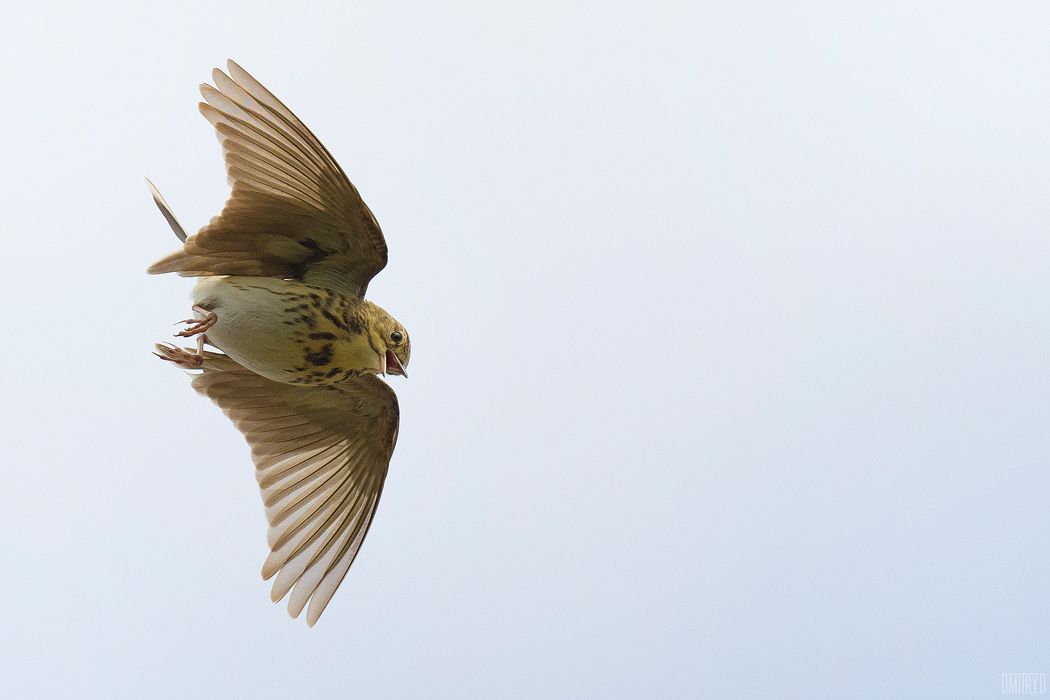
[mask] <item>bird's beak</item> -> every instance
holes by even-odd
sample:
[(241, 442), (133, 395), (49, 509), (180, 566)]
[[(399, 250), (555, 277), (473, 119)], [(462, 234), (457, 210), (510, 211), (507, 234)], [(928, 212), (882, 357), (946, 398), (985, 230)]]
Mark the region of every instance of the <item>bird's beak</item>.
[(381, 372), (384, 374), (400, 375), (408, 378), (407, 372), (401, 362), (393, 351), (387, 349), (385, 356), (381, 357), (380, 362)]

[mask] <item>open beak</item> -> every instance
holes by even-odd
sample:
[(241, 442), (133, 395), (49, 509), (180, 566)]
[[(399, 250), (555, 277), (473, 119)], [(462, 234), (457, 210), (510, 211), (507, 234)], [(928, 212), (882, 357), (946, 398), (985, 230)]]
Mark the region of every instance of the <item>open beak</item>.
[(400, 375), (408, 378), (407, 372), (401, 362), (391, 350), (387, 350), (384, 357), (381, 357), (380, 364), (382, 374)]

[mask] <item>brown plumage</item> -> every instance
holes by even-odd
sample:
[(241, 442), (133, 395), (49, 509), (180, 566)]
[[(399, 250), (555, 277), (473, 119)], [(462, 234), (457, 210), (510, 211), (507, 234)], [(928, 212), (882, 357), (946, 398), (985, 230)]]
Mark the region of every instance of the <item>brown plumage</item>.
[(221, 214), (186, 241), (183, 248), (149, 267), (149, 273), (177, 272), (183, 275), (246, 275), (294, 279), (364, 297), (369, 281), (387, 264), (388, 248), (377, 221), (348, 178), (319, 140), (275, 96), (233, 61), (228, 61), (229, 75), (216, 68), (212, 76), (218, 88), (203, 84), (200, 91), (207, 102), (199, 104), (201, 113), (215, 126), (223, 151), (232, 192)]
[[(184, 368), (201, 370), (192, 386), (218, 404), (250, 443), (270, 527), (270, 554), (263, 567), (264, 579), (276, 575), (271, 594), (275, 602), (290, 592), (288, 611), (295, 617), (308, 605), (307, 622), (313, 626), (350, 567), (372, 522), (397, 437), (398, 405), (395, 393), (375, 374), (405, 374), (411, 350), (407, 330), (384, 310), (363, 298), (370, 280), (387, 264), (387, 245), (377, 222), (336, 161), (298, 118), (243, 69), (230, 60), (227, 73), (214, 70), (215, 87), (203, 85), (201, 112), (217, 129), (233, 191), (222, 212), (194, 235), (187, 236), (161, 195), (150, 185), (155, 201), (183, 246), (149, 268), (150, 273), (172, 272), (201, 278), (194, 289), (194, 318), (179, 336), (197, 336), (197, 353), (158, 344), (157, 355)], [(204, 352), (205, 342), (226, 353)]]
[(268, 540), (271, 551), (261, 571), (265, 580), (277, 574), (270, 595), (275, 603), (291, 591), (287, 610), (297, 617), (309, 600), (307, 622), (312, 626), (325, 608), (355, 558), (373, 519), (398, 433), (398, 402), (392, 389), (373, 375), (363, 375), (351, 381), (322, 387), (300, 387), (271, 381), (251, 372), (225, 356), (206, 351), (203, 372), (192, 380), (194, 389), (214, 400), (244, 435), (250, 445), (269, 524)]

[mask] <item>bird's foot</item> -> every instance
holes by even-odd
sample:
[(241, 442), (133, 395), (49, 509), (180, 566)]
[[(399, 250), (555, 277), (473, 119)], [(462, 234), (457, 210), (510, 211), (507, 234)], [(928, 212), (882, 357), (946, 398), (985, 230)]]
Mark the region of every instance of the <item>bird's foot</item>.
[(203, 333), (217, 323), (218, 318), (215, 312), (204, 308), (198, 305), (194, 305), (191, 310), (204, 314), (206, 318), (200, 319), (185, 319), (176, 323), (181, 323), (188, 324), (188, 327), (176, 334), (176, 337), (189, 337)]
[(197, 352), (193, 353), (170, 344), (156, 344), (154, 354), (162, 360), (173, 362), (177, 366), (184, 369), (198, 369), (204, 364), (203, 351), (204, 335), (198, 336), (198, 343)]

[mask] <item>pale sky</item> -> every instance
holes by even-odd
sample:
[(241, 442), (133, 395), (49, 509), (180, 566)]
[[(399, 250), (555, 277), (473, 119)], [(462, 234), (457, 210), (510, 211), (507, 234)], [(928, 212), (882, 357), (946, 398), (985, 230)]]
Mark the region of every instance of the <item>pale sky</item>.
[[(1050, 367), (1050, 90), (1050, 5), (1044, 2), (232, 3), (19, 3), (0, 24), (0, 80), (5, 108), (0, 231), (4, 232), (3, 466), (0, 693), (6, 697), (243, 697), (466, 698), (999, 697), (1002, 672), (1050, 673)], [(390, 264), (368, 291), (412, 332), (411, 379), (390, 378), (401, 400), (401, 434), (376, 522), (350, 574), (315, 629), (289, 618), (258, 574), (266, 552), (265, 523), (246, 444), (220, 411), (191, 390), (186, 375), (149, 354), (188, 313), (191, 281), (143, 271), (177, 244), (149, 197), (142, 176), (152, 178), (190, 231), (218, 212), (228, 192), (213, 129), (197, 112), (197, 85), (232, 56), (290, 105), (332, 151), (378, 217), (390, 246)]]

